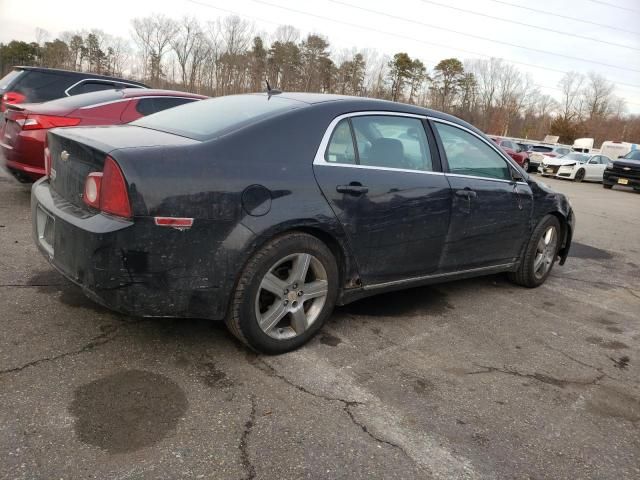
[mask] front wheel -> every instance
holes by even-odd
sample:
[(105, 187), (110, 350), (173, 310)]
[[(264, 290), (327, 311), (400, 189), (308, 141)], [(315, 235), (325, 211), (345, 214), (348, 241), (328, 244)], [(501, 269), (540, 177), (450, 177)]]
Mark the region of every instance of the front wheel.
[(533, 232), (527, 246), (524, 254), (517, 271), (510, 274), (510, 278), (514, 283), (531, 288), (539, 286), (544, 283), (551, 271), (556, 260), (560, 242), (560, 224), (557, 218), (552, 215), (547, 215), (538, 225)]
[(585, 170), (583, 169), (579, 169), (576, 173), (574, 179), (577, 182), (581, 182), (584, 180), (585, 176)]
[(236, 288), (227, 324), (231, 332), (241, 341), (251, 348), (260, 352), (270, 354), (284, 353), (296, 349), (314, 336), (332, 312), (337, 296), (339, 275), (335, 258), (327, 246), (316, 237), (303, 233), (290, 233), (274, 239), (257, 252), (249, 261), (241, 275)]

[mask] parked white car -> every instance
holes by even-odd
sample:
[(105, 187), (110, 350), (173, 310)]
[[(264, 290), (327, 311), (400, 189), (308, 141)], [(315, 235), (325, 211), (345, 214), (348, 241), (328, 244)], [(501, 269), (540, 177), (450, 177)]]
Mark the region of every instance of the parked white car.
[[(610, 158), (606, 156), (598, 154), (586, 154), (577, 152), (573, 152), (559, 158), (550, 160), (544, 168), (554, 170), (556, 165), (548, 165), (552, 162), (558, 164), (555, 176), (559, 178), (563, 178), (573, 180), (578, 182), (585, 181), (593, 181), (602, 182), (603, 178), (603, 173), (608, 164), (612, 162)], [(548, 175), (551, 173), (546, 173), (543, 175)]]

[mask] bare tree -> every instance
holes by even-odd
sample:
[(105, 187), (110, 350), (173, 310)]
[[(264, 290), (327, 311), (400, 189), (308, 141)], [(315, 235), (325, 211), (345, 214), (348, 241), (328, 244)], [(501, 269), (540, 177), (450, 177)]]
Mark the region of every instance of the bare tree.
[(562, 78), (558, 84), (561, 90), (560, 111), (561, 117), (566, 120), (571, 120), (580, 114), (581, 107), (580, 102), (580, 98), (584, 81), (584, 76), (574, 71), (568, 71)]
[(177, 23), (173, 20), (163, 15), (155, 14), (149, 17), (137, 18), (132, 20), (134, 38), (141, 49), (143, 64), (143, 72), (148, 75), (152, 84), (158, 85), (161, 77), (163, 75), (162, 68), (163, 57), (170, 48), (170, 44), (178, 32), (179, 28)]
[(594, 72), (589, 72), (587, 76), (587, 81), (586, 85), (582, 91), (582, 95), (584, 102), (583, 107), (589, 120), (593, 120), (599, 118), (605, 118), (613, 111), (614, 95), (614, 84), (601, 75)]

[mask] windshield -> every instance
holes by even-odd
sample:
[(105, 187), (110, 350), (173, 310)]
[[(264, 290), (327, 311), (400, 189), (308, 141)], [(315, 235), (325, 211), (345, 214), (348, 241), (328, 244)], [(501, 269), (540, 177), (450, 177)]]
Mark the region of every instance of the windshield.
[(277, 96), (268, 97), (264, 95), (233, 95), (195, 102), (170, 109), (148, 116), (131, 123), (141, 127), (162, 131), (199, 140), (206, 140), (242, 127), (246, 124), (270, 117), (306, 105), (302, 102)]
[(572, 152), (567, 154), (560, 157), (563, 160), (575, 160), (581, 162), (586, 162), (590, 157), (590, 155), (576, 152)]
[(623, 157), (625, 159), (640, 160), (640, 150), (633, 150), (631, 151)]

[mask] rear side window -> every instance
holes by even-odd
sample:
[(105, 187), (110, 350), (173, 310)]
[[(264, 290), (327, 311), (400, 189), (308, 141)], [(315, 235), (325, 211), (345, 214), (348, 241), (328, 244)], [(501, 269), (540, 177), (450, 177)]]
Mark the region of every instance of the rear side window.
[(380, 167), (426, 171), (433, 171), (432, 159), (427, 138), (422, 121), (416, 118), (397, 116), (374, 115), (372, 116), (358, 116), (350, 118), (353, 128), (356, 133), (359, 163), (363, 165)]
[(143, 116), (145, 116), (188, 103), (195, 101), (194, 99), (173, 97), (156, 97), (154, 98), (143, 98), (139, 100), (136, 105), (136, 111)]
[(325, 160), (330, 163), (351, 164), (356, 164), (356, 158), (352, 134), (348, 119), (343, 119), (338, 123), (333, 132), (329, 144), (325, 153)]
[(51, 72), (33, 71), (27, 70), (20, 76), (12, 87), (12, 91), (18, 92), (26, 96), (25, 102), (42, 102), (60, 98), (65, 96), (65, 91), (73, 82), (71, 76), (65, 75), (58, 72)]
[(563, 148), (559, 148), (555, 151), (560, 155), (565, 155), (569, 153), (570, 151), (570, 149)]
[(22, 70), (12, 70), (6, 75), (0, 79), (0, 92), (3, 92), (7, 90), (12, 82), (17, 79), (20, 75), (25, 72)]
[(81, 94), (101, 91), (108, 90), (112, 90), (116, 88), (116, 84), (114, 82), (94, 81), (85, 81), (80, 83), (72, 88), (67, 92), (70, 95), (76, 95)]
[(185, 105), (180, 108), (171, 108), (137, 120), (130, 124), (142, 127), (171, 133), (199, 140), (207, 140), (250, 124), (294, 109), (304, 107), (306, 103), (286, 98), (278, 95), (269, 98), (265, 95), (234, 95), (193, 102)]
[(466, 131), (450, 125), (434, 122), (437, 131), (441, 139), (449, 167), (449, 171), (454, 174), (481, 177), (492, 179), (511, 180), (511, 173), (507, 162), (492, 148), (480, 139)]

